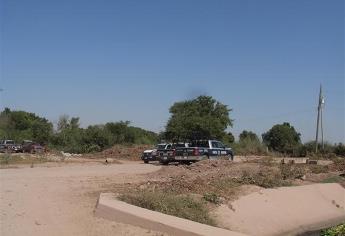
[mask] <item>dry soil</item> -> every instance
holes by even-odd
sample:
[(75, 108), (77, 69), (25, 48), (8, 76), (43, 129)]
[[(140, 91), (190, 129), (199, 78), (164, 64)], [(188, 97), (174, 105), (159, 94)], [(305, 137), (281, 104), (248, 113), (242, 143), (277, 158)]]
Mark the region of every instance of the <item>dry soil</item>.
[(144, 178), (142, 174), (158, 170), (160, 166), (148, 165), (137, 162), (110, 165), (88, 162), (84, 163), (51, 165), (31, 168), (27, 166), (23, 168), (11, 169), (0, 169), (0, 235), (7, 236), (36, 235), (34, 236), (88, 235), (163, 235), (160, 233), (151, 231), (141, 228), (109, 221), (95, 217), (93, 212), (100, 192), (105, 189), (108, 190), (113, 184), (126, 183), (131, 183), (140, 181)]

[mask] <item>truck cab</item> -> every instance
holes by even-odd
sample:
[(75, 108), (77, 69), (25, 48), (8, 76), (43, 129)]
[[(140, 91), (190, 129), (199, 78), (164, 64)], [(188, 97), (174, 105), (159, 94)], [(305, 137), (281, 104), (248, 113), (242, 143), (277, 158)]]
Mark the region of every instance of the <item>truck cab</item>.
[(1, 140), (0, 145), (0, 152), (21, 152), (21, 145), (16, 145), (14, 140)]

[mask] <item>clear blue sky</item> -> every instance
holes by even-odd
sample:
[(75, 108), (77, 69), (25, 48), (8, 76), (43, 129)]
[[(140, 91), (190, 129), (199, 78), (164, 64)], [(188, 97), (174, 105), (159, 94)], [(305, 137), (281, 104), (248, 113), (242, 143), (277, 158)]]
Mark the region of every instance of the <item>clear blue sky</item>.
[(186, 0), (124, 1), (86, 0), (0, 0), (1, 42), (1, 67), (0, 88), (4, 89), (1, 96), (1, 107), (31, 111), (46, 117), (55, 123), (62, 114), (81, 117), (82, 126), (110, 121), (130, 120), (133, 125), (156, 131), (163, 130), (169, 116), (168, 108), (176, 101), (189, 99), (201, 94), (210, 95), (233, 108), (231, 118), (235, 119), (234, 127), (229, 130), (237, 135), (244, 129), (251, 130), (260, 135), (277, 123), (290, 122), (302, 135), (302, 141), (314, 140), (315, 133), (317, 100), (319, 85), (323, 84), (326, 103), (324, 114), (325, 138), (332, 142), (345, 142), (344, 21), (344, 0), (264, 0), (260, 1), (232, 0), (216, 1)]

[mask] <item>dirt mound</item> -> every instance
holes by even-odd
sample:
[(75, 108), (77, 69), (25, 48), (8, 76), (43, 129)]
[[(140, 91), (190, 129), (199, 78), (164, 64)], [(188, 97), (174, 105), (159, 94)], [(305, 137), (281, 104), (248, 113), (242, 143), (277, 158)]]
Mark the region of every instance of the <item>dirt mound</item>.
[(143, 151), (147, 149), (151, 149), (153, 145), (116, 145), (99, 153), (85, 155), (86, 157), (93, 158), (110, 158), (114, 159), (133, 160), (140, 160)]
[(175, 166), (173, 165), (164, 167), (156, 173), (152, 173), (152, 179), (169, 179), (177, 177), (182, 178), (190, 179), (191, 181), (198, 177), (204, 178), (229, 177), (236, 177), (240, 176), (243, 171), (243, 169), (247, 169), (251, 170), (253, 169), (257, 169), (257, 164), (253, 163), (236, 163), (226, 160), (203, 160), (205, 161), (200, 161), (190, 165), (181, 165)]
[(254, 163), (236, 163), (226, 160), (205, 160), (189, 165), (182, 165), (176, 166), (172, 165), (166, 166), (156, 172), (149, 174), (149, 181), (142, 183), (138, 186), (131, 186), (137, 189), (154, 191), (158, 189), (167, 192), (171, 192), (181, 194), (198, 194), (202, 195), (208, 193), (215, 193), (216, 195), (228, 200), (236, 198), (240, 192), (245, 192), (240, 183), (235, 179), (241, 179), (244, 171), (249, 171), (254, 172), (258, 171), (258, 166)]
[(345, 158), (341, 158), (343, 159), (334, 160), (333, 163), (328, 166), (331, 171), (343, 171), (345, 174)]

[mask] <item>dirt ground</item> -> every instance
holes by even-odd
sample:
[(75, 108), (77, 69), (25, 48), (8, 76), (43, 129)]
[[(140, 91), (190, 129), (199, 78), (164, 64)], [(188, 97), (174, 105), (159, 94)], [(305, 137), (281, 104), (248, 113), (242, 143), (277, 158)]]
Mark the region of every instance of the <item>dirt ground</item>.
[[(0, 170), (0, 235), (12, 236), (23, 235), (144, 235), (164, 235), (164, 234), (133, 226), (105, 220), (94, 216), (94, 210), (100, 192), (119, 192), (133, 188), (145, 189), (150, 188), (162, 188), (168, 191), (172, 190), (184, 193), (195, 193), (202, 194), (206, 192), (215, 192), (226, 200), (232, 202), (245, 195), (260, 192), (263, 188), (251, 183), (237, 185), (237, 180), (242, 180), (244, 170), (249, 173), (266, 172), (266, 168), (274, 172), (278, 167), (259, 166), (256, 162), (238, 158), (236, 162), (222, 161), (204, 161), (189, 165), (171, 165), (162, 167), (158, 163), (146, 164), (139, 161), (126, 161), (139, 157), (130, 154), (125, 158), (112, 164), (105, 165), (104, 157), (118, 159), (117, 156), (126, 152), (124, 149), (120, 154), (116, 147), (94, 158), (70, 158), (69, 161), (49, 162), (32, 165), (28, 164), (15, 165)], [(294, 185), (303, 185), (316, 183), (330, 177), (329, 173), (320, 173), (316, 174), (309, 174), (295, 180)], [(343, 165), (330, 165), (329, 170), (339, 173), (345, 170)], [(220, 179), (230, 179), (235, 181), (220, 183), (219, 188), (214, 188), (214, 184)], [(230, 191), (222, 191), (224, 185)]]
[(41, 236), (52, 235), (151, 235), (162, 235), (161, 233), (155, 232), (137, 227), (131, 226), (96, 218), (93, 213), (99, 194), (102, 190), (109, 190), (113, 184), (123, 184), (141, 181), (145, 178), (143, 174), (158, 170), (161, 167), (153, 165), (147, 165), (137, 162), (133, 162), (121, 164), (106, 165), (89, 161), (84, 163), (71, 163), (67, 164), (59, 163), (48, 163), (32, 168), (28, 165), (24, 167), (13, 169), (0, 169), (0, 216), (1, 222), (0, 235), (8, 236), (31, 235)]

